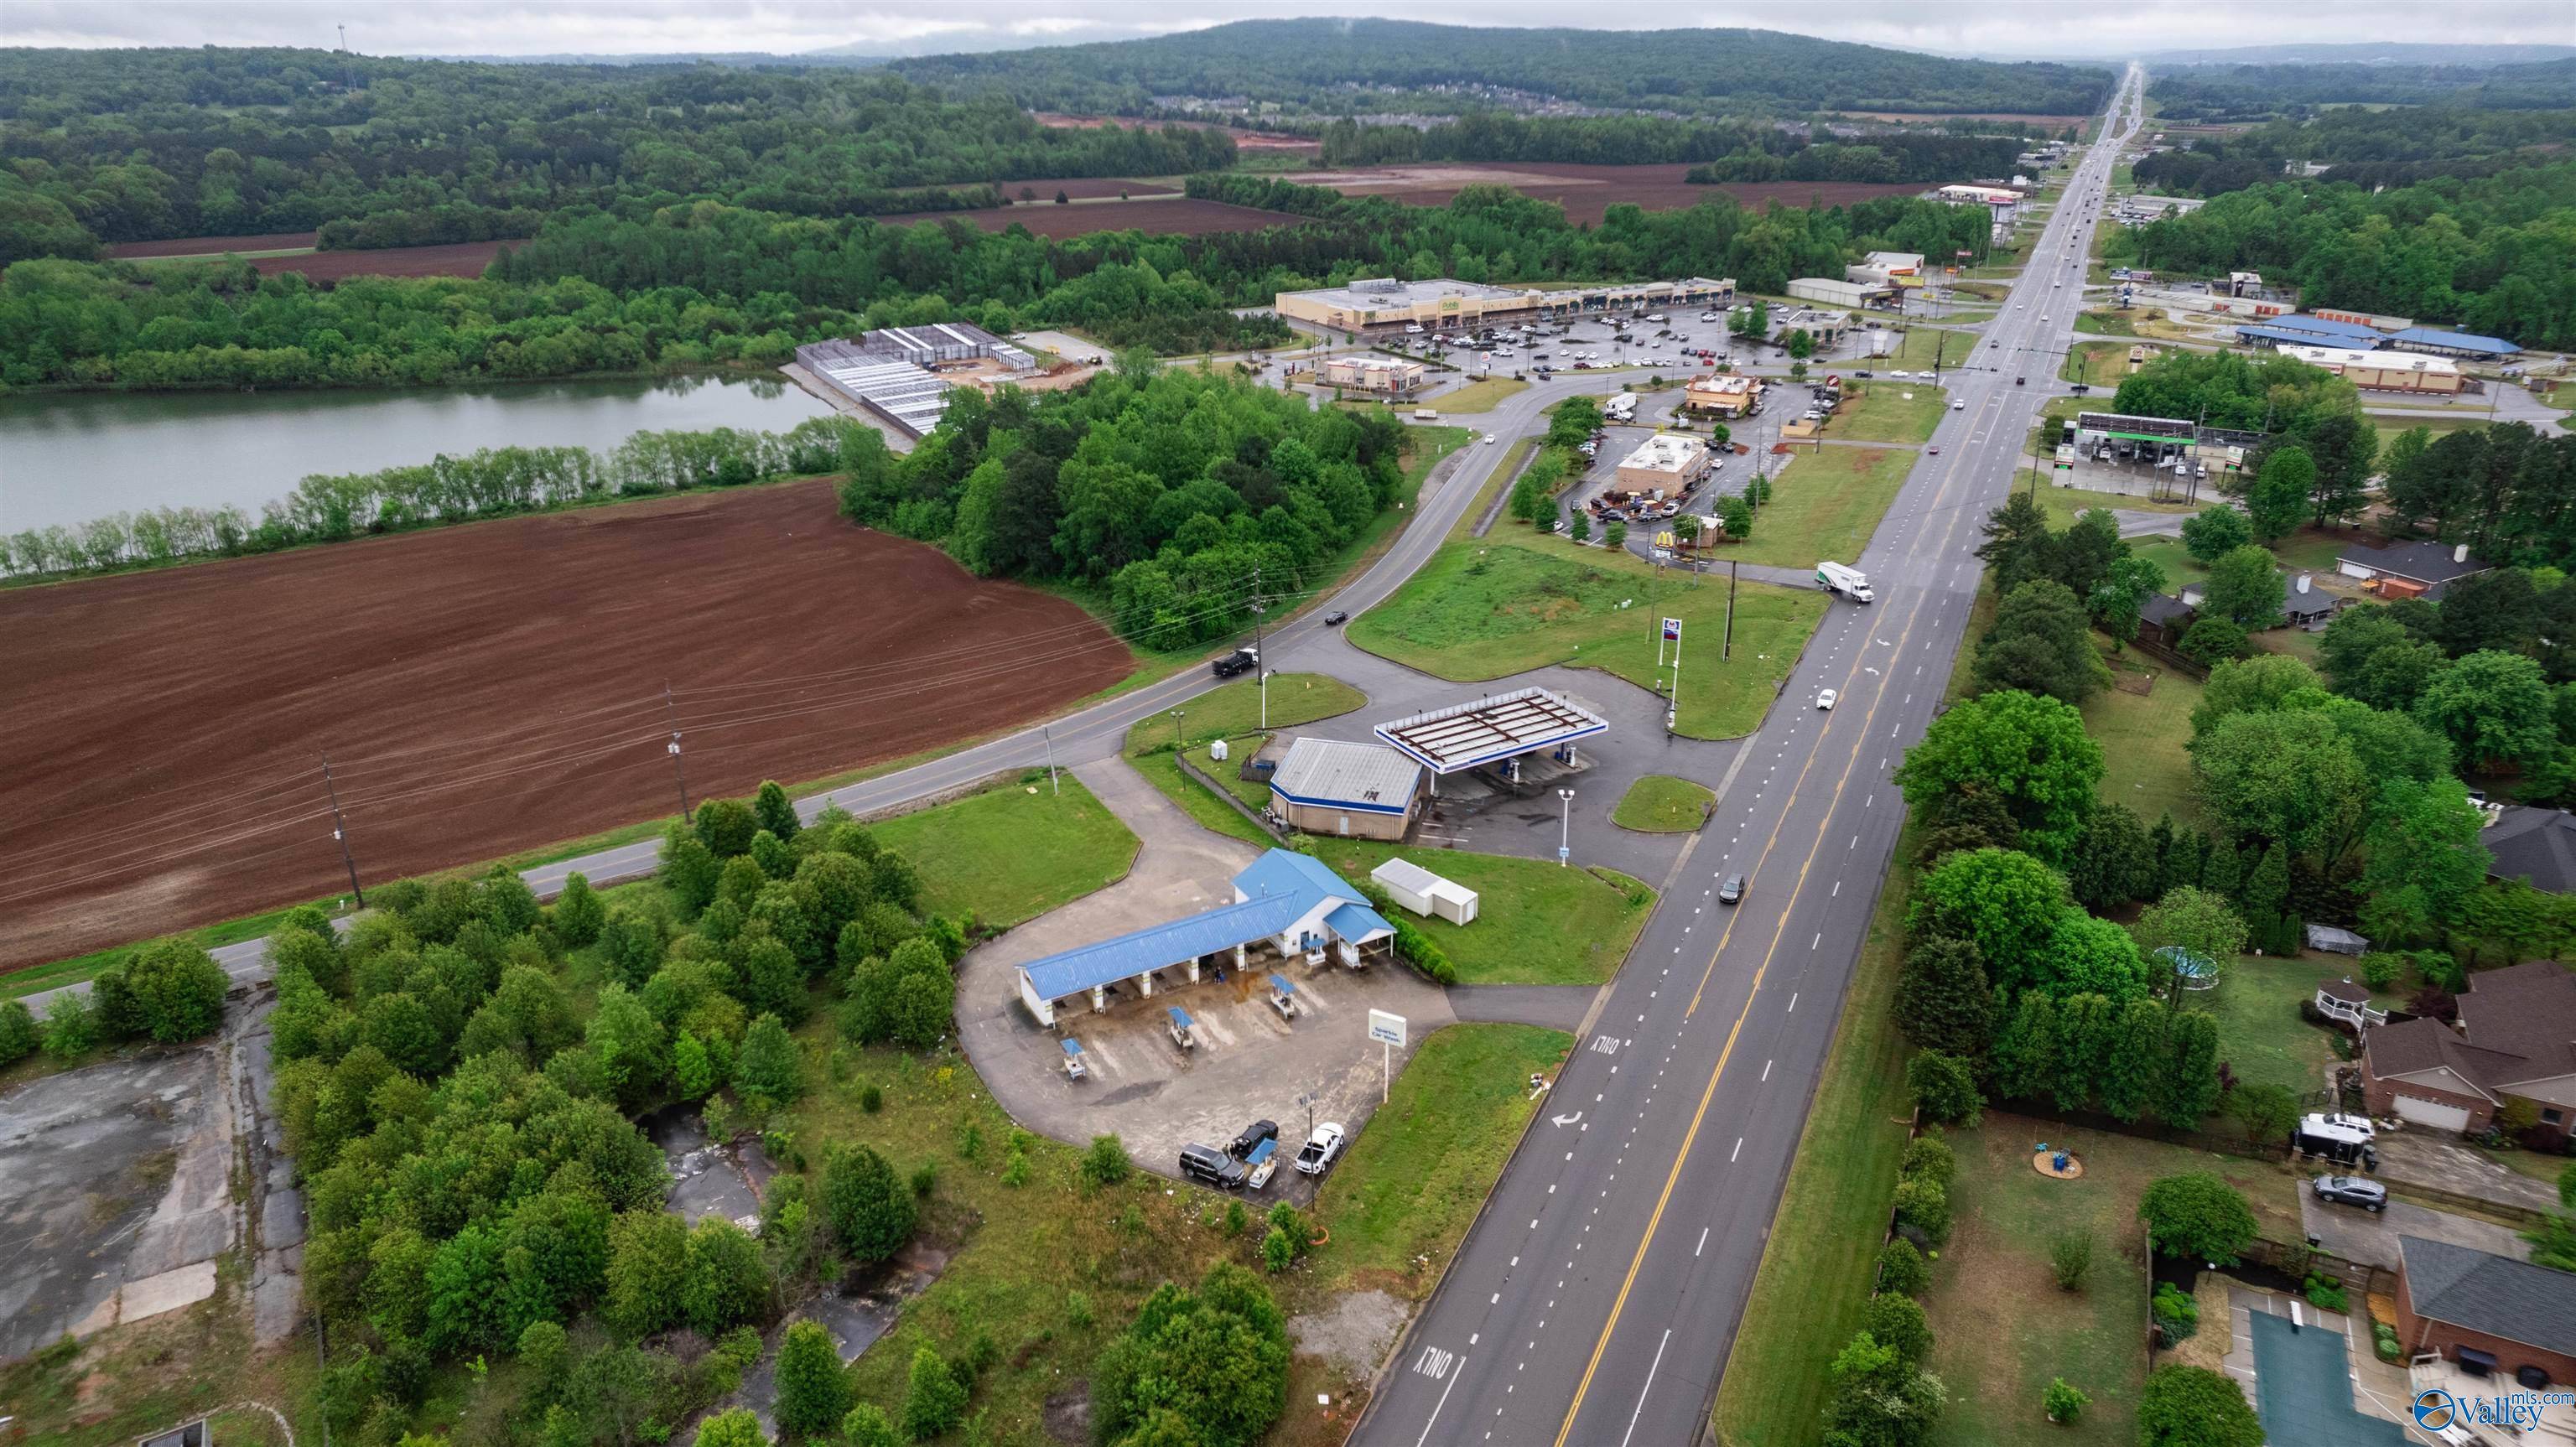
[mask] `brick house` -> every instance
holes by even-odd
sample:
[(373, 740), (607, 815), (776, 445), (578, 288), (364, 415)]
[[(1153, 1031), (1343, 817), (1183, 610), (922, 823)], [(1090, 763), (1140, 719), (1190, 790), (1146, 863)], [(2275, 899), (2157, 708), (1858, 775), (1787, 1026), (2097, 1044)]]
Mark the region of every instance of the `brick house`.
[(2430, 1128), (2473, 1133), (2487, 1129), (2508, 1099), (2526, 1099), (2538, 1109), (2538, 1127), (2526, 1139), (2538, 1149), (2563, 1149), (2576, 1125), (2576, 977), (2556, 961), (2533, 961), (2476, 975), (2458, 998), (2457, 1029), (2429, 1016), (2370, 1028), (2364, 1045), (2363, 1073), (2366, 1107), (2373, 1116), (2393, 1116)]
[(2401, 1234), (2399, 1278), (2395, 1300), (2399, 1340), (2406, 1353), (2436, 1353), (2467, 1368), (2500, 1378), (2498, 1389), (2509, 1389), (2528, 1367), (2562, 1387), (2576, 1383), (2576, 1275), (2453, 1244)]

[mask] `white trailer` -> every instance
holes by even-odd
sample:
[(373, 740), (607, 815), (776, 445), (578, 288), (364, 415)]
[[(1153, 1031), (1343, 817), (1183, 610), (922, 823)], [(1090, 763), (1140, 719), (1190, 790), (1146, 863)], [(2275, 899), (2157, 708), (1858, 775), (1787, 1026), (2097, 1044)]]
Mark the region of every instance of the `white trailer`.
[(1624, 422), (1633, 417), (1638, 399), (1633, 393), (1622, 392), (1612, 397), (1604, 406), (1602, 411), (1605, 418)]
[(1874, 592), (1865, 573), (1832, 561), (1818, 563), (1815, 578), (1817, 584), (1830, 592), (1849, 598), (1853, 601), (1866, 604), (1874, 601)]

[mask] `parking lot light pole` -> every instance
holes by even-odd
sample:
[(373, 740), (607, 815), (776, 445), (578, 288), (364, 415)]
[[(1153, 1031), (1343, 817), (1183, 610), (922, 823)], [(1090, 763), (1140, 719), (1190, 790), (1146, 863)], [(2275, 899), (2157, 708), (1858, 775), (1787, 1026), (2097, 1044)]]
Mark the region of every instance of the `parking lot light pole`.
[(1185, 711), (1178, 709), (1169, 710), (1169, 716), (1174, 720), (1174, 730), (1176, 765), (1180, 759), (1182, 751), (1182, 744), (1181, 723)]
[(1560, 788), (1558, 792), (1563, 803), (1563, 811), (1561, 821), (1561, 842), (1559, 852), (1560, 867), (1566, 867), (1570, 856), (1570, 803), (1575, 791), (1569, 788)]

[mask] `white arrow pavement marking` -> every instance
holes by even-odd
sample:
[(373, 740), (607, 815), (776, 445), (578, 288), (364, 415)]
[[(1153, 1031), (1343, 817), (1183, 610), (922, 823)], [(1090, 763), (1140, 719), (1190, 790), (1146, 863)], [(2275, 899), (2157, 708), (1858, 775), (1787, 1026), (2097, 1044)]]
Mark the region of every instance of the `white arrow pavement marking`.
[(1576, 1123), (1581, 1119), (1583, 1113), (1579, 1110), (1569, 1115), (1560, 1115), (1551, 1117), (1552, 1124), (1560, 1127)]

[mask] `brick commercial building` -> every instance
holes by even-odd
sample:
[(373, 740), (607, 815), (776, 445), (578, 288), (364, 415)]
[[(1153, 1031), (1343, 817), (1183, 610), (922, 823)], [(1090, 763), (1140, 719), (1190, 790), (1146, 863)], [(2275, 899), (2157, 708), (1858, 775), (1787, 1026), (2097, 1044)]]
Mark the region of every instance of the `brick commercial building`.
[(2395, 1299), (2400, 1347), (2407, 1353), (2433, 1353), (2497, 1379), (2496, 1390), (2576, 1384), (2576, 1275), (2457, 1245), (2401, 1234), (2399, 1284)]
[(1280, 317), (1342, 331), (1376, 333), (1413, 327), (1429, 330), (1470, 330), (1635, 308), (1725, 305), (1735, 298), (1733, 280), (1692, 277), (1668, 281), (1628, 283), (1555, 290), (1504, 287), (1439, 278), (1406, 281), (1392, 278), (1355, 279), (1344, 286), (1275, 294), (1274, 307)]
[(2466, 1132), (2485, 1131), (2510, 1101), (2528, 1101), (2537, 1118), (2528, 1140), (2545, 1149), (2563, 1145), (2576, 1121), (2576, 976), (2555, 961), (2535, 961), (2474, 974), (2457, 1000), (2458, 1028), (2428, 1016), (2369, 1029), (2362, 1058), (2366, 1107), (2372, 1115), (2391, 1115), (2433, 1129)]
[(1376, 356), (1358, 357), (1343, 356), (1326, 359), (1319, 378), (1324, 385), (1398, 396), (1410, 396), (1424, 385), (1426, 370), (1423, 363)]
[(1688, 383), (1685, 401), (1686, 411), (1736, 419), (1759, 407), (1763, 391), (1762, 380), (1753, 376), (1710, 374), (1694, 378)]
[(1650, 492), (1661, 488), (1668, 497), (1675, 497), (1696, 484), (1709, 472), (1712, 456), (1704, 439), (1685, 434), (1658, 432), (1616, 464), (1616, 480), (1622, 489)]

